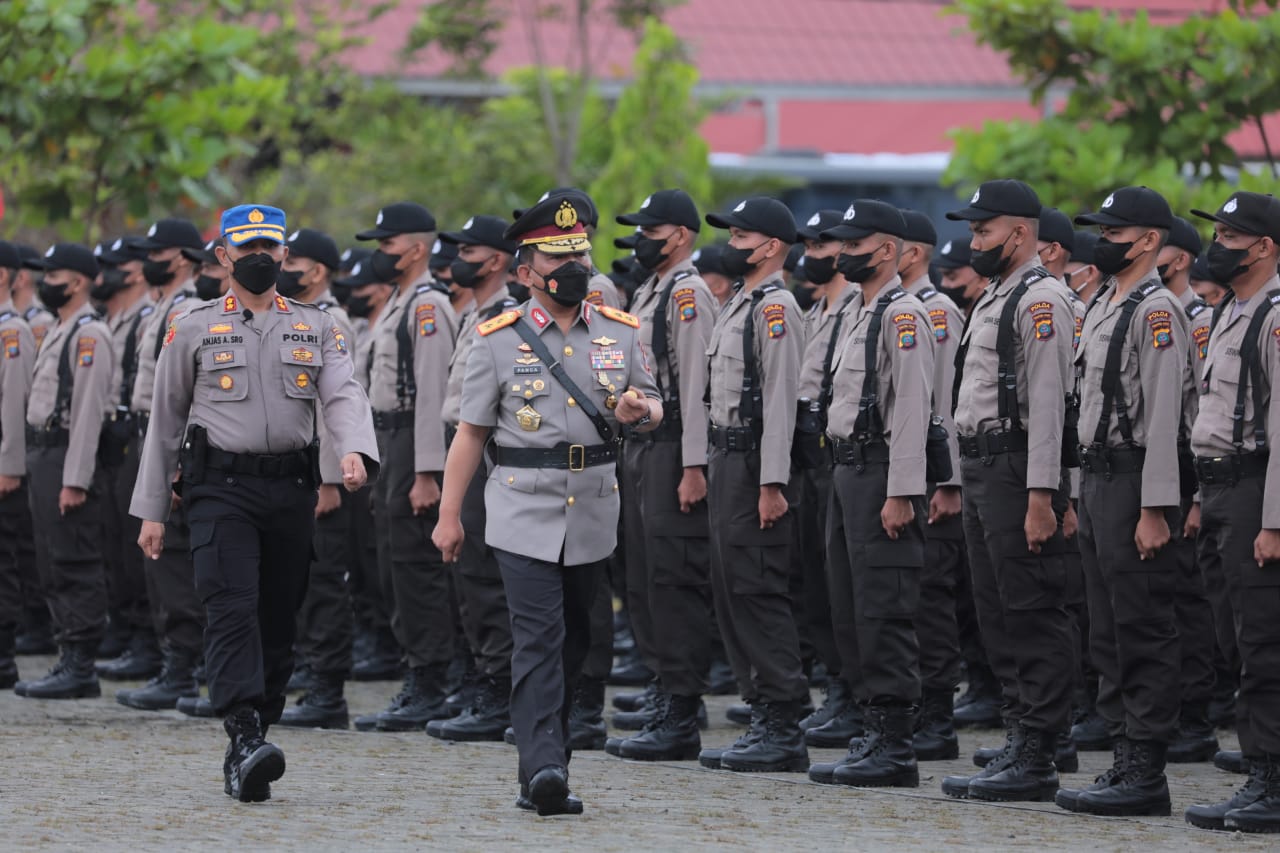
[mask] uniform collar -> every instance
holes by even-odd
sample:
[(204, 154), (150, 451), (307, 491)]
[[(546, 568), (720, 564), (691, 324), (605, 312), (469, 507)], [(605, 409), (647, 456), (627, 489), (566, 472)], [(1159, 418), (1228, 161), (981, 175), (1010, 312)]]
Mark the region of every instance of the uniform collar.
[[(526, 319), (540, 336), (547, 329), (557, 324), (551, 314), (535, 300), (531, 298), (527, 306)], [(595, 308), (584, 300), (573, 325), (581, 324), (589, 329)]]
[(682, 260), (660, 277), (655, 274), (649, 278), (658, 278), (654, 285), (660, 290), (674, 278), (678, 274), (685, 271), (696, 272), (693, 262), (691, 257)]
[[(1272, 275), (1250, 299), (1241, 304), (1241, 309), (1237, 319), (1242, 318), (1251, 318), (1257, 306), (1261, 304), (1264, 299), (1269, 292), (1280, 287), (1280, 275)], [(1234, 311), (1229, 309), (1228, 314), (1234, 314)]]
[(1018, 285), (1029, 271), (1037, 267), (1043, 267), (1043, 262), (1038, 253), (1030, 259), (1008, 273), (995, 288), (987, 288), (1002, 296), (1005, 295)]
[(73, 325), (86, 315), (93, 317), (97, 316), (96, 310), (91, 301), (86, 301), (67, 321), (66, 325)]
[(470, 310), (474, 313), (481, 313), (510, 298), (510, 294), (505, 285), (498, 289), (482, 304), (478, 305), (473, 301), (472, 306)]
[(887, 282), (878, 291), (874, 300), (868, 303), (859, 285), (858, 289), (859, 293), (857, 298), (860, 302), (860, 310), (864, 312), (871, 310), (880, 299), (903, 285), (899, 276), (895, 275)]
[(908, 293), (918, 296), (920, 292), (933, 286), (927, 274), (919, 277), (911, 283), (904, 286), (904, 288)]

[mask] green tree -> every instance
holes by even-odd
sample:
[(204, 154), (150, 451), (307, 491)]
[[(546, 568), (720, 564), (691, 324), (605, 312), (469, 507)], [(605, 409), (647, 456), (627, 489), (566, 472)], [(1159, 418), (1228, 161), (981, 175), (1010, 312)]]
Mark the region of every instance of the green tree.
[(1275, 0), (1240, 0), (1220, 12), (1195, 14), (1175, 25), (1157, 25), (1141, 9), (1128, 19), (1100, 10), (1075, 11), (1063, 0), (956, 0), (952, 10), (964, 15), (977, 40), (1004, 54), (1014, 73), (1030, 88), (1033, 104), (1054, 112), (1042, 121), (987, 122), (979, 129), (954, 131), (955, 151), (943, 180), (967, 188), (992, 177), (1018, 176), (1036, 187), (1045, 202), (1071, 211), (1093, 207), (1106, 192), (1120, 185), (1143, 184), (1163, 192), (1177, 211), (1194, 206), (1216, 207), (1235, 185), (1265, 191), (1280, 189), (1274, 159), (1268, 146), (1266, 169), (1248, 168), (1227, 142), (1229, 136), (1243, 126), (1263, 129), (1263, 117), (1280, 110), (1280, 67), (1273, 61), (1280, 44), (1280, 15), (1259, 13), (1259, 6), (1275, 7)]

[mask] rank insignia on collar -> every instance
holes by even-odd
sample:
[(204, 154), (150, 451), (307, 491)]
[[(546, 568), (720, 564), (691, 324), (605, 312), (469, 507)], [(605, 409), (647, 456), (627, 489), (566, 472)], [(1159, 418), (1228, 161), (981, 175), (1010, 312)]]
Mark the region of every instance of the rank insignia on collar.
[(237, 301), (235, 295), (228, 294), (223, 301), (223, 309), (224, 313), (234, 313), (237, 309)]
[(275, 297), (275, 305), (278, 310), (284, 313), (290, 313), (291, 309), (285, 298), (277, 294)]

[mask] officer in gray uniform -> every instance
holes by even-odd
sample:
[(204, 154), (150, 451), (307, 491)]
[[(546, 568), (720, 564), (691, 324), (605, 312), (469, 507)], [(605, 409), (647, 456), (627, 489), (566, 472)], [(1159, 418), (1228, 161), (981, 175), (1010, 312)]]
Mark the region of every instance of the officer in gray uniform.
[(978, 615), (990, 663), (1002, 685), (1009, 729), (1004, 747), (976, 775), (947, 777), (941, 786), (949, 795), (994, 800), (1049, 800), (1059, 788), (1054, 759), (1057, 738), (1068, 730), (1074, 657), (1066, 598), (1065, 542), (1061, 525), (1068, 501), (1062, 446), (1070, 378), (1074, 316), (1062, 285), (1043, 269), (1035, 249), (1041, 205), (1034, 191), (1020, 180), (996, 180), (982, 184), (964, 209), (948, 213), (948, 218), (968, 221), (973, 232), (971, 266), (992, 280), (974, 308), (962, 343), (955, 416), (962, 460), (965, 532)]
[[(370, 332), (369, 386), (374, 422), (387, 473), (373, 489), (374, 512), (387, 534), (378, 541), (384, 592), (390, 590), (393, 607), (390, 624), (404, 652), (407, 672), (403, 690), (376, 719), (376, 728), (388, 731), (423, 730), (429, 721), (450, 715), (443, 701), (454, 690), (447, 673), (455, 650), (455, 629), (449, 571), (431, 542), (446, 451), (446, 430), (442, 414), (447, 391), (448, 371), (458, 327), (447, 287), (433, 279), (428, 268), (437, 223), (426, 207), (405, 201), (382, 208), (372, 229), (356, 234), (357, 239), (379, 241), (370, 263), (374, 274), (397, 285)], [(365, 727), (368, 721), (359, 719), (356, 727)]]
[(14, 658), (16, 639), (22, 616), (22, 555), (20, 546), (29, 518), (26, 460), (26, 404), (31, 385), (37, 347), (30, 329), (11, 301), (11, 285), (22, 262), (15, 245), (0, 240), (0, 395), (0, 689), (9, 689), (18, 682), (18, 672)]
[(530, 304), (483, 323), (469, 355), (459, 428), (450, 450), (435, 541), (447, 561), (457, 560), (465, 537), (461, 519), (463, 498), (486, 452), (495, 464), (486, 486), (486, 542), (496, 553), (507, 595), (513, 638), (511, 715), (519, 751), (520, 805), (544, 815), (582, 812), (582, 802), (569, 794), (567, 737), (570, 696), (591, 642), (589, 620), (604, 562), (615, 548), (619, 506), (616, 464), (615, 424), (657, 428), (663, 410), (634, 316), (584, 303), (591, 272), (586, 263), (590, 246), (579, 210), (571, 198), (551, 197), (527, 210), (505, 234), (519, 245), (517, 277), (534, 294)]
[(45, 339), (36, 359), (26, 418), (26, 464), (35, 534), (48, 558), (41, 566), (41, 581), (52, 617), (61, 658), (46, 678), (15, 685), (17, 694), (33, 698), (68, 699), (100, 696), (99, 682), (93, 667), (95, 650), (105, 631), (107, 619), (106, 580), (101, 553), (102, 497), (95, 483), (99, 437), (109, 405), (114, 358), (109, 329), (98, 319), (89, 299), (89, 290), (100, 269), (90, 249), (77, 244), (62, 243), (52, 246), (39, 261), (28, 261), (27, 266), (45, 271), (39, 288), (42, 303), (58, 313), (58, 322)]
[(725, 214), (707, 214), (707, 223), (732, 233), (723, 257), (726, 269), (743, 283), (718, 317), (708, 349), (710, 360), (710, 441), (708, 477), (712, 556), (712, 587), (721, 634), (743, 698), (753, 707), (750, 730), (727, 749), (704, 749), (698, 760), (706, 766), (741, 771), (806, 772), (810, 761), (799, 723), (809, 688), (800, 663), (799, 639), (789, 596), (794, 517), (790, 509), (799, 491), (791, 481), (791, 457), (803, 346), (803, 321), (794, 298), (781, 281), (789, 246), (798, 240), (793, 214), (778, 200), (756, 197), (745, 200)]
[(224, 212), (220, 228), (227, 244), (217, 252), (232, 274), (231, 291), (222, 300), (200, 304), (169, 323), (157, 371), (151, 420), (131, 512), (144, 521), (138, 542), (147, 558), (155, 560), (162, 551), (175, 474), (181, 469), (181, 496), (189, 514), (196, 587), (208, 613), (205, 649), (211, 702), (230, 739), (224, 763), (225, 793), (243, 802), (265, 800), (285, 768), (284, 753), (264, 740), (267, 727), (279, 720), (292, 667), (297, 608), (302, 604), (310, 559), (318, 479), (316, 437), (321, 416), (340, 456), (344, 487), (355, 491), (376, 473), (378, 461), (367, 399), (354, 374), (350, 354), (326, 311), (285, 299), (273, 291), (286, 253), (284, 212), (266, 205), (239, 205)]
[(1232, 290), (1216, 310), (1200, 385), (1200, 406), (1191, 437), (1201, 492), (1201, 527), (1198, 539), (1199, 556), (1206, 579), (1224, 578), (1242, 666), (1237, 704), (1237, 732), (1251, 775), (1245, 786), (1226, 802), (1189, 807), (1185, 819), (1202, 828), (1274, 833), (1280, 831), (1280, 619), (1280, 502), (1280, 454), (1269, 454), (1280, 438), (1280, 396), (1272, 392), (1280, 355), (1280, 279), (1276, 273), (1280, 248), (1280, 199), (1244, 191), (1234, 193), (1215, 213), (1192, 210), (1195, 215), (1215, 221), (1215, 239), (1206, 257), (1213, 278)]
[(1177, 577), (1176, 553), (1170, 545), (1181, 519), (1177, 445), (1185, 374), (1188, 368), (1186, 323), (1180, 306), (1156, 273), (1157, 257), (1174, 222), (1164, 197), (1145, 187), (1122, 187), (1106, 197), (1099, 211), (1076, 217), (1076, 223), (1101, 226), (1094, 261), (1106, 279), (1089, 309), (1076, 359), (1082, 445), (1079, 537), (1086, 576), (1090, 622), (1090, 657), (1100, 676), (1097, 707), (1116, 739), (1114, 764), (1093, 785), (1082, 790), (1062, 789), (1055, 800), (1071, 811), (1109, 815), (1169, 814), (1170, 800), (1164, 772), (1166, 747), (1176, 733), (1179, 685), (1174, 593)]

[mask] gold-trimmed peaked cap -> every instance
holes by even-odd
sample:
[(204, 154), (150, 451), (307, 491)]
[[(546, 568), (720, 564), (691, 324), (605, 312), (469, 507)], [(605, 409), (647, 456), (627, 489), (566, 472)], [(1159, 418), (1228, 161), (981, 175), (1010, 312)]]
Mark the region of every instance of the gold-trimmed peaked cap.
[(591, 247), (586, 231), (585, 222), (589, 214), (583, 199), (575, 194), (548, 196), (524, 211), (519, 217), (504, 233), (504, 238), (521, 246), (534, 246), (544, 253), (554, 255), (588, 252)]

